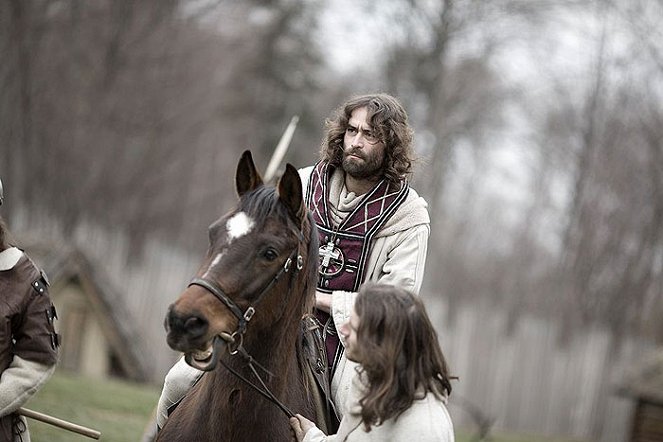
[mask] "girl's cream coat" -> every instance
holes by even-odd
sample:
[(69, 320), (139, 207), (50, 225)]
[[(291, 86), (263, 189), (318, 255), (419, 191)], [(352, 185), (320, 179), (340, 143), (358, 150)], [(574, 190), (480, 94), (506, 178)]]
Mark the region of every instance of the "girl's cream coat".
[(360, 376), (356, 375), (353, 379), (348, 397), (349, 401), (346, 413), (341, 423), (337, 435), (325, 436), (318, 428), (312, 428), (306, 433), (303, 442), (403, 442), (454, 442), (454, 434), (452, 422), (445, 404), (447, 400), (439, 399), (431, 393), (420, 399), (414, 401), (411, 407), (404, 412), (396, 419), (390, 419), (377, 426), (373, 426), (370, 432), (366, 432), (357, 413), (360, 408), (358, 401), (361, 395), (361, 386), (358, 380)]

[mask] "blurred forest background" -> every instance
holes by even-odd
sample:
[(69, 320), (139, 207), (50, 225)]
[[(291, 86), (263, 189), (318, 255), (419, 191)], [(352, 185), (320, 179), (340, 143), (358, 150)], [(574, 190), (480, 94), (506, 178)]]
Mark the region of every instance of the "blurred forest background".
[[(126, 319), (140, 324), (154, 383), (160, 381), (175, 356), (166, 348), (160, 320), (192, 273), (207, 244), (206, 227), (235, 201), (233, 178), (238, 155), (248, 147), (262, 170), (293, 114), (301, 118), (285, 160), (300, 168), (316, 161), (325, 117), (352, 94), (383, 90), (400, 98), (411, 116), (419, 161), (412, 183), (430, 204), (432, 226), (424, 294), (440, 325), (442, 345), (461, 380), (456, 391), (490, 416), (497, 427), (609, 440), (613, 411), (623, 433), (629, 422), (627, 405), (607, 406), (612, 387), (622, 374), (603, 371), (634, 364), (640, 349), (663, 342), (663, 131), (663, 4), (656, 0), (331, 0), (94, 0), (9, 0), (0, 2), (0, 172), (6, 189), (3, 215), (15, 233), (37, 230), (80, 246), (107, 272), (132, 314)], [(570, 355), (547, 389), (531, 397), (522, 392), (530, 355), (510, 346), (511, 366), (479, 359), (487, 351), (471, 341), (488, 327), (490, 313), (499, 313), (497, 341), (505, 342), (537, 323), (554, 324), (543, 332), (546, 350), (573, 353), (575, 339), (590, 339), (577, 353), (601, 350), (597, 363), (584, 361), (586, 379), (573, 376)], [(563, 384), (570, 390), (591, 378), (601, 379), (588, 398), (554, 406), (547, 402)], [(483, 312), (462, 340), (458, 332), (466, 307)], [(531, 367), (533, 386), (541, 384), (549, 366)], [(526, 415), (543, 406), (541, 416)]]

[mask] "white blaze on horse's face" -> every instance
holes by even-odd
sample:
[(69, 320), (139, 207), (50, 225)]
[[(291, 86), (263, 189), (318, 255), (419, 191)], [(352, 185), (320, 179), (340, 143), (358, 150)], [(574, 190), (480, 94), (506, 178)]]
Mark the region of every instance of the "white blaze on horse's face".
[[(249, 233), (252, 229), (254, 225), (254, 221), (243, 212), (239, 212), (233, 216), (227, 221), (226, 226), (227, 236), (229, 245), (234, 240)], [(218, 253), (214, 258), (203, 275), (203, 279), (207, 277), (213, 269), (220, 261), (224, 253)]]
[(223, 255), (223, 253), (218, 253), (212, 261), (209, 266), (207, 270), (203, 275), (203, 278), (207, 278), (210, 272), (220, 261)]
[(228, 236), (228, 240), (229, 244), (233, 240), (245, 235), (249, 233), (252, 229), (254, 225), (254, 221), (243, 212), (238, 212), (227, 221), (226, 226)]

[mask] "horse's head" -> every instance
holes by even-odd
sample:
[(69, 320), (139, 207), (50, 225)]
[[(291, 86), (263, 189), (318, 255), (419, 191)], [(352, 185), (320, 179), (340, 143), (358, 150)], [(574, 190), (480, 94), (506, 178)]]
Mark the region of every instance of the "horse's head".
[[(236, 185), (239, 201), (237, 207), (209, 227), (209, 247), (206, 255), (190, 285), (169, 308), (165, 321), (168, 345), (172, 348), (185, 353), (190, 364), (202, 369), (212, 369), (216, 363), (218, 347), (224, 342), (232, 349), (245, 344), (263, 331), (277, 324), (298, 324), (303, 313), (312, 308), (316, 280), (317, 236), (312, 230), (314, 226), (304, 204), (301, 183), (297, 170), (289, 164), (276, 187), (265, 187), (249, 152), (245, 151), (237, 166)], [(213, 345), (214, 351), (205, 367), (191, 355), (202, 354)]]

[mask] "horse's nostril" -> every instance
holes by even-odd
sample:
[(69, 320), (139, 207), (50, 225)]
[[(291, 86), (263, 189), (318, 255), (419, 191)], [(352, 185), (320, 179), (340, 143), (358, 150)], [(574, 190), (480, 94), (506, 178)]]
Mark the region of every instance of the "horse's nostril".
[(198, 317), (193, 316), (189, 318), (184, 322), (184, 331), (191, 335), (198, 336), (204, 334), (207, 329), (207, 321), (203, 319)]
[(182, 316), (176, 313), (174, 309), (170, 309), (167, 315), (165, 322), (166, 329), (180, 335), (187, 335), (190, 337), (200, 337), (208, 330), (208, 321), (197, 316), (190, 315), (188, 316)]

